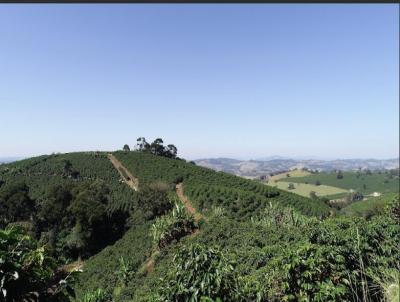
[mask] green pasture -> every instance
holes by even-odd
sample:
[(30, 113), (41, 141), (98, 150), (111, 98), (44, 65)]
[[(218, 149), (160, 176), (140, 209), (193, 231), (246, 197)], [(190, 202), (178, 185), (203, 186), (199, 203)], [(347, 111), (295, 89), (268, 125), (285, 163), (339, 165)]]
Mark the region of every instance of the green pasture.
[(295, 188), (293, 189), (288, 189), (289, 183), (287, 182), (277, 181), (279, 182), (271, 182), (267, 184), (289, 192), (295, 193), (302, 196), (309, 197), (310, 192), (312, 191), (316, 192), (317, 196), (337, 195), (338, 194), (344, 195), (347, 191), (347, 190), (331, 186), (323, 185), (316, 186), (316, 185), (311, 184), (297, 183), (293, 183)]
[(362, 173), (358, 176), (356, 172), (343, 172), (343, 179), (338, 179), (336, 173), (324, 172), (319, 173), (300, 177), (289, 177), (283, 178), (279, 181), (285, 182), (314, 184), (318, 181), (322, 185), (340, 188), (347, 190), (353, 189), (362, 193), (365, 195), (372, 194), (373, 192), (386, 193), (399, 191), (399, 178), (395, 176), (391, 177), (385, 173), (373, 173), (369, 175)]

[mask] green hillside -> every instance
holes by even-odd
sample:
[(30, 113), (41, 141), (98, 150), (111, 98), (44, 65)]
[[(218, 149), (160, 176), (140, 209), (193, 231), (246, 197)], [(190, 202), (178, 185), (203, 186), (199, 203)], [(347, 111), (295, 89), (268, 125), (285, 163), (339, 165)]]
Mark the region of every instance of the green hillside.
[(5, 165), (0, 165), (0, 179), (7, 183), (16, 182), (23, 182), (27, 184), (34, 199), (43, 200), (51, 187), (55, 185), (63, 185), (73, 183), (91, 182), (98, 180), (105, 182), (110, 189), (110, 193), (111, 203), (117, 202), (128, 202), (134, 198), (135, 193), (119, 181), (120, 177), (118, 173), (107, 158), (106, 152), (86, 152), (84, 153), (73, 153), (46, 155), (23, 160)]
[(176, 183), (183, 182), (186, 194), (190, 197), (200, 211), (209, 210), (213, 207), (220, 206), (224, 207), (233, 217), (246, 219), (254, 214), (270, 202), (276, 202), (284, 206), (291, 206), (306, 215), (325, 216), (329, 214), (329, 207), (318, 200), (313, 200), (306, 198), (249, 180), (238, 177), (222, 172), (216, 172), (207, 168), (199, 167), (181, 160), (171, 160), (167, 158), (140, 152), (116, 152), (115, 155), (135, 176), (139, 178), (141, 184), (150, 183), (156, 181), (163, 181), (169, 184), (173, 188)]
[(378, 301), (395, 297), (396, 291), (388, 293), (387, 288), (396, 288), (396, 278), (400, 261), (398, 251), (400, 232), (398, 195), (387, 195), (380, 210), (366, 215), (361, 214), (357, 202), (337, 212), (318, 198), (311, 199), (250, 180), (200, 167), (176, 157), (176, 149), (172, 144), (166, 149), (156, 141), (140, 152), (118, 151), (112, 153), (115, 159), (112, 163), (106, 152), (88, 152), (46, 155), (0, 166), (0, 250), (4, 292), (0, 293), (0, 301), (108, 302), (129, 301), (200, 301), (204, 302), (231, 301), (355, 301), (363, 300)]
[(394, 176), (388, 173), (377, 173), (375, 172), (368, 174), (364, 172), (360, 173), (354, 172), (342, 172), (343, 178), (337, 178), (337, 173), (320, 172), (320, 173), (299, 177), (293, 177), (283, 178), (279, 181), (290, 182), (315, 184), (318, 180), (321, 185), (325, 185), (349, 190), (352, 189), (362, 193), (365, 195), (371, 194), (374, 192), (384, 193), (395, 192), (399, 192), (399, 176)]
[(383, 195), (378, 197), (370, 197), (366, 200), (357, 201), (352, 203), (340, 210), (340, 214), (343, 214), (349, 216), (357, 216), (368, 217), (380, 213), (384, 213), (385, 209), (392, 201), (395, 197), (397, 193), (387, 193)]

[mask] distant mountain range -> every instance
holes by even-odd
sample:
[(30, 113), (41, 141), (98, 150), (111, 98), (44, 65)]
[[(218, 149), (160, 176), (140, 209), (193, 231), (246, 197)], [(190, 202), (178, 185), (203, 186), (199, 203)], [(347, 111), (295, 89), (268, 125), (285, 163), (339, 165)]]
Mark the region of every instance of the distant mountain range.
[(22, 159), (22, 157), (0, 157), (0, 164), (5, 163), (7, 163), (15, 161)]
[(211, 158), (194, 160), (197, 165), (210, 168), (214, 170), (221, 171), (241, 176), (251, 176), (255, 177), (272, 173), (288, 171), (298, 168), (298, 169), (305, 168), (322, 171), (342, 170), (343, 171), (354, 171), (360, 169), (381, 170), (399, 168), (399, 158), (382, 160), (378, 159), (340, 159), (332, 160), (310, 159), (293, 159), (275, 156), (273, 157), (254, 160), (239, 160), (228, 158)]

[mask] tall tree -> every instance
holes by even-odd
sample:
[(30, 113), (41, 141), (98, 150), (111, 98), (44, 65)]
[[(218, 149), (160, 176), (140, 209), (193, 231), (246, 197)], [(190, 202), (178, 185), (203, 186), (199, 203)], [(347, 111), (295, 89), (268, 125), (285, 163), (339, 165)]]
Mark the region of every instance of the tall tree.
[(142, 186), (142, 187), (139, 193), (139, 203), (140, 207), (143, 212), (146, 219), (152, 219), (158, 216), (163, 215), (167, 212), (172, 208), (172, 204), (168, 197), (168, 191), (169, 189), (167, 184), (159, 182), (160, 183), (155, 183), (148, 185)]
[(162, 156), (170, 158), (177, 158), (177, 151), (178, 151), (176, 146), (172, 144), (165, 146), (163, 145), (164, 141), (160, 138), (156, 138), (151, 144), (147, 143), (146, 139), (143, 137), (139, 137), (137, 140), (136, 150), (143, 152), (150, 152), (150, 153), (155, 155)]
[(150, 144), (148, 143), (147, 142), (145, 138), (144, 137), (140, 137), (137, 139), (137, 143), (136, 148), (138, 151), (145, 152), (150, 150)]
[(170, 143), (167, 147), (167, 151), (168, 157), (175, 158), (176, 158), (177, 154), (177, 147), (175, 145), (171, 144)]
[(105, 186), (103, 182), (98, 181), (90, 184), (83, 184), (77, 187), (72, 190), (73, 199), (66, 211), (73, 217), (75, 224), (67, 238), (67, 245), (70, 247), (72, 255), (76, 257), (86, 257), (98, 251), (108, 239), (109, 234), (107, 234), (109, 225), (107, 219), (106, 206), (108, 202), (109, 189)]
[(72, 171), (72, 163), (68, 160), (63, 160), (63, 174), (67, 175), (67, 176), (71, 175)]
[(163, 140), (161, 138), (157, 138), (151, 143), (150, 148), (151, 153), (157, 155), (164, 156), (165, 154), (165, 150), (163, 144)]
[(17, 183), (12, 183), (8, 185), (4, 185), (1, 189), (0, 194), (0, 225), (4, 226), (11, 222), (21, 221), (30, 219), (31, 216), (35, 208), (35, 201), (30, 198), (29, 193), (29, 189), (26, 184), (21, 182)]

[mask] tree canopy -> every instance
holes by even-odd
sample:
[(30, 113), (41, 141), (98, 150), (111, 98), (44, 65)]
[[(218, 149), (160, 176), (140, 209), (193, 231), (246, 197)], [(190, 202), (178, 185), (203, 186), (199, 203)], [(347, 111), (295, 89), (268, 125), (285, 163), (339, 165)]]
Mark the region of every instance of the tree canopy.
[(172, 144), (168, 144), (167, 146), (163, 146), (164, 142), (161, 138), (156, 138), (152, 143), (148, 143), (144, 137), (139, 137), (137, 140), (136, 150), (141, 152), (145, 152), (160, 156), (162, 156), (170, 158), (176, 158), (177, 156), (177, 151), (178, 151), (176, 146)]
[(4, 226), (11, 222), (29, 220), (33, 211), (35, 207), (35, 201), (30, 198), (29, 193), (29, 189), (25, 183), (21, 182), (17, 182), (2, 186), (0, 193), (0, 225)]

